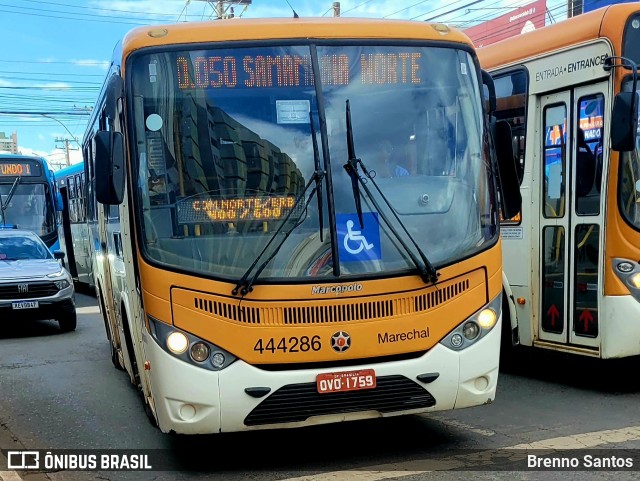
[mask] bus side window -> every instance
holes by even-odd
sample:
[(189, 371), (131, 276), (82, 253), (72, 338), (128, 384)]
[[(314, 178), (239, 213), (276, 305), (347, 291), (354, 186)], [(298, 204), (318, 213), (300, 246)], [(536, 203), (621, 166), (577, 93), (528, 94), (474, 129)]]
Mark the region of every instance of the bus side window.
[(76, 214), (76, 221), (81, 222), (83, 217), (82, 210), (83, 210), (82, 205), (82, 189), (81, 178), (80, 174), (75, 174), (75, 195), (76, 201), (75, 199), (76, 207), (75, 206)]
[(75, 222), (77, 221), (75, 213), (75, 183), (74, 178), (75, 177), (71, 176), (67, 178), (67, 186), (68, 198), (69, 212), (70, 222)]
[(529, 80), (527, 73), (524, 69), (518, 69), (505, 73), (496, 74), (494, 80), (496, 91), (496, 110), (495, 115), (497, 120), (505, 120), (510, 124), (513, 135), (514, 151), (519, 182), (522, 183), (525, 166), (526, 111)]
[(586, 196), (591, 190), (594, 183), (596, 167), (596, 159), (585, 139), (584, 129), (578, 128), (577, 133), (577, 158), (576, 181), (576, 195), (580, 197)]
[(578, 107), (578, 119), (576, 155), (576, 212), (580, 215), (598, 215), (600, 211), (600, 194), (602, 178), (602, 151), (604, 116), (604, 96), (600, 94), (594, 94), (579, 98)]
[(601, 140), (595, 147), (594, 154), (596, 158), (596, 172), (595, 176), (596, 190), (600, 194), (602, 181), (603, 163), (603, 145)]

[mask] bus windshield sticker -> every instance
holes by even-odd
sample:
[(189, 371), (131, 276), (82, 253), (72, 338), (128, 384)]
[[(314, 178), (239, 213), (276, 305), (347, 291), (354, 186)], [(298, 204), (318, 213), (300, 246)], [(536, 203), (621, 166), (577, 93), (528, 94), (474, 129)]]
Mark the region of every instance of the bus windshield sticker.
[(309, 100), (276, 100), (277, 122), (279, 124), (308, 124), (310, 119), (309, 114), (310, 108), (310, 104)]
[(339, 254), (341, 262), (358, 262), (381, 259), (380, 232), (380, 228), (377, 213), (369, 212), (363, 213), (363, 222), (364, 226), (361, 226), (357, 213), (345, 214), (336, 214), (336, 221), (338, 233), (339, 245)]
[(158, 131), (162, 128), (163, 124), (163, 120), (161, 116), (157, 114), (151, 114), (146, 118), (146, 122), (145, 123), (148, 130), (153, 131)]
[(151, 62), (149, 65), (149, 79), (150, 83), (155, 83), (157, 79), (157, 67), (156, 62)]

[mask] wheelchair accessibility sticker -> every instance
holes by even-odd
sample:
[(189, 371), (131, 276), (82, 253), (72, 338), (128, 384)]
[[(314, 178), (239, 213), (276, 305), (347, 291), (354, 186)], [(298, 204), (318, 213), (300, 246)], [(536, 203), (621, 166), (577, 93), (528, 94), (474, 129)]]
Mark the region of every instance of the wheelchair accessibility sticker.
[(373, 260), (381, 260), (380, 235), (378, 217), (376, 213), (363, 213), (363, 218), (364, 228), (361, 228), (357, 214), (336, 214), (336, 218), (339, 244), (339, 254), (341, 262), (351, 262)]

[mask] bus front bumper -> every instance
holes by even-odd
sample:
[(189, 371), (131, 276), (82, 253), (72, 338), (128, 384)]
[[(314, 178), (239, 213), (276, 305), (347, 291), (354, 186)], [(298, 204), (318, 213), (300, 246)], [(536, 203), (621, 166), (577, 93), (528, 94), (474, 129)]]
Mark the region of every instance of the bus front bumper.
[[(162, 431), (183, 434), (203, 434), (281, 428), (291, 428), (353, 420), (394, 416), (457, 409), (492, 403), (495, 397), (498, 376), (501, 318), (493, 329), (476, 344), (457, 352), (438, 344), (418, 358), (382, 363), (355, 365), (347, 368), (305, 369), (267, 371), (238, 360), (222, 371), (205, 370), (175, 358), (162, 349), (149, 334), (145, 334), (145, 351), (151, 368), (144, 372), (149, 376), (154, 406), (159, 427)], [(352, 371), (371, 368), (375, 370), (377, 385), (375, 389), (338, 393), (345, 402), (331, 402), (335, 393), (317, 394), (316, 383), (317, 374), (340, 371)], [(396, 389), (405, 393), (397, 395)], [(255, 393), (265, 393), (257, 398)]]

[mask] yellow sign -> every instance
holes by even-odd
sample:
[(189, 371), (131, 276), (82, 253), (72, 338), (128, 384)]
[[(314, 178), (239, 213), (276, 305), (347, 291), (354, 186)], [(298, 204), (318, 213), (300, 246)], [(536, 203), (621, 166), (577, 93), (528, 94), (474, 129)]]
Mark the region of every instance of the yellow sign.
[(0, 163), (0, 176), (32, 176), (37, 174), (33, 173), (32, 164), (24, 162), (15, 162), (11, 163)]
[(261, 197), (226, 199), (189, 199), (178, 204), (178, 222), (184, 224), (189, 224), (207, 222), (230, 222), (253, 221), (267, 221), (276, 220), (286, 217), (293, 208), (296, 200), (293, 196), (271, 196), (269, 197)]
[[(241, 57), (226, 55), (199, 56), (194, 59), (181, 55), (176, 60), (177, 83), (180, 89), (301, 87), (312, 86), (314, 82), (311, 57), (304, 55), (245, 55)], [(324, 55), (319, 58), (321, 78), (323, 85), (349, 85), (354, 76), (360, 84), (373, 85), (421, 84), (420, 70), (421, 52), (400, 52), (398, 53), (381, 53), (361, 54), (354, 63), (347, 54)]]

